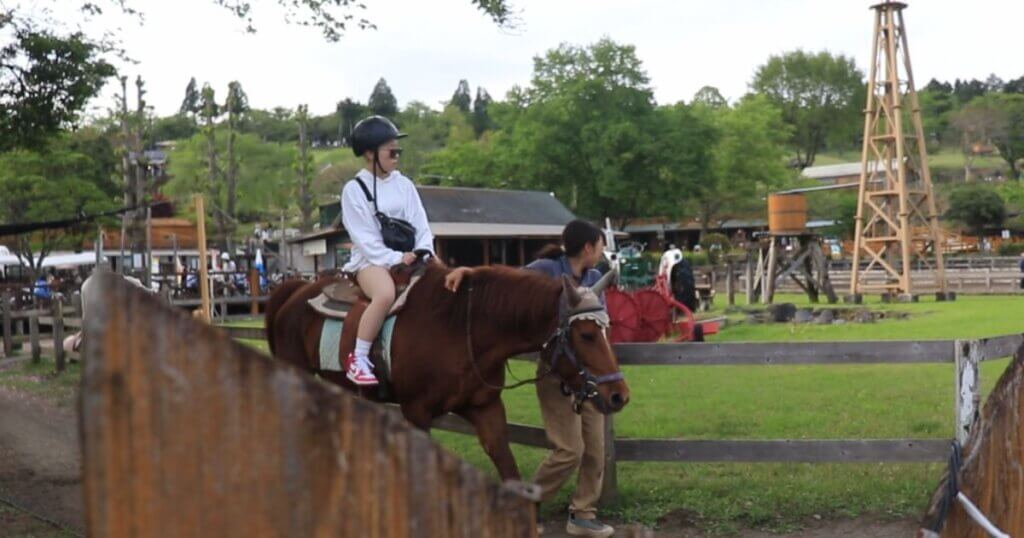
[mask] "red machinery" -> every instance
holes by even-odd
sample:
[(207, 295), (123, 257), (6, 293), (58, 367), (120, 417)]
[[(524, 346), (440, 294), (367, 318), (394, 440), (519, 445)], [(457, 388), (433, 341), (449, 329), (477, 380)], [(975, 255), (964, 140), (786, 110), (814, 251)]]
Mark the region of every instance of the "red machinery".
[(653, 342), (672, 333), (674, 323), (678, 330), (677, 341), (703, 341), (705, 335), (717, 334), (720, 323), (716, 320), (697, 321), (691, 310), (675, 299), (669, 287), (666, 275), (658, 275), (653, 286), (630, 292), (622, 290), (615, 286), (606, 290), (606, 301), (611, 323), (609, 338), (611, 343), (641, 342)]

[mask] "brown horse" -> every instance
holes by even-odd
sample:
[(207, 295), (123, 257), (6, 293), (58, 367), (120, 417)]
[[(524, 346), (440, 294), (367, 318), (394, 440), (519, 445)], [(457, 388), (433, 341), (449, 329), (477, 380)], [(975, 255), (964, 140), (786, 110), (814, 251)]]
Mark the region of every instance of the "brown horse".
[[(552, 376), (557, 374), (574, 394), (578, 405), (588, 399), (603, 413), (613, 413), (625, 407), (630, 394), (603, 330), (606, 323), (597, 296), (610, 281), (607, 277), (590, 289), (577, 287), (532, 271), (502, 267), (477, 267), (466, 278), (457, 293), (448, 292), (442, 285), (449, 269), (430, 263), (421, 280), (410, 290), (405, 307), (397, 316), (392, 342), (392, 401), (398, 404), (407, 420), (427, 431), (435, 418), (450, 412), (463, 417), (474, 426), (480, 442), (504, 481), (521, 477), (508, 443), (506, 415), (500, 393), (505, 381), (505, 366), (510, 357), (539, 351)], [(268, 341), (274, 356), (315, 373), (354, 392), (360, 391), (341, 372), (320, 370), (319, 340), (324, 318), (306, 303), (329, 284), (339, 281), (337, 276), (312, 282), (288, 281), (277, 287), (267, 303), (266, 321)], [(376, 399), (376, 390), (361, 390), (365, 396)]]

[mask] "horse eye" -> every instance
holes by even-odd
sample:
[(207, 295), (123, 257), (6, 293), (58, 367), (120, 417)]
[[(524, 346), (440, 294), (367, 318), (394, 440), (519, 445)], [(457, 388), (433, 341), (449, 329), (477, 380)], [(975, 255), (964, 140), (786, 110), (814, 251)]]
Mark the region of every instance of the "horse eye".
[(584, 341), (592, 342), (595, 341), (596, 337), (594, 334), (590, 333), (584, 333), (581, 335)]

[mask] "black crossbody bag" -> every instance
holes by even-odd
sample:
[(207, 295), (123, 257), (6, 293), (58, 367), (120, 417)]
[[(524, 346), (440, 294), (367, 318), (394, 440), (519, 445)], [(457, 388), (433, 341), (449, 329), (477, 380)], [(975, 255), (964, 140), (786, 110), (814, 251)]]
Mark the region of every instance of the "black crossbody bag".
[(379, 210), (376, 198), (376, 179), (374, 183), (374, 191), (372, 196), (367, 187), (359, 177), (355, 177), (368, 201), (373, 202), (375, 215), (381, 225), (381, 233), (384, 244), (391, 249), (403, 253), (412, 252), (415, 246), (416, 236), (416, 230), (411, 223), (401, 219), (389, 217)]

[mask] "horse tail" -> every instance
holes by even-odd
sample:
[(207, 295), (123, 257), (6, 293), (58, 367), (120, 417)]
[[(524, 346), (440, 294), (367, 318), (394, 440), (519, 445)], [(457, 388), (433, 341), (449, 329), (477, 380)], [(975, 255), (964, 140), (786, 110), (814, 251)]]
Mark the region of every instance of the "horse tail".
[(277, 286), (271, 294), (267, 301), (265, 315), (265, 329), (267, 342), (272, 356), (275, 354), (274, 325), (276, 316), (280, 309), (297, 290), (309, 283), (301, 279), (292, 279), (284, 282)]

